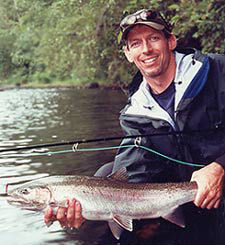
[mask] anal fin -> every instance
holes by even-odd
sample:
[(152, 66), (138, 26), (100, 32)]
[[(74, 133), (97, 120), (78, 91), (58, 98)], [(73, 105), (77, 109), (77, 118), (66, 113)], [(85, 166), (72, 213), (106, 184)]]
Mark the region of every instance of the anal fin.
[(161, 217), (183, 228), (185, 227), (184, 216), (183, 217), (183, 212), (181, 207), (178, 207), (172, 210), (171, 211), (171, 212), (166, 215), (165, 215)]

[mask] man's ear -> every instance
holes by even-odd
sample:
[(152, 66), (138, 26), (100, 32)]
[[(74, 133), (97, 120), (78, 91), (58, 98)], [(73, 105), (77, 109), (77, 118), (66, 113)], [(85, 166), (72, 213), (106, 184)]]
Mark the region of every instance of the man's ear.
[(176, 48), (177, 44), (176, 36), (172, 33), (171, 34), (171, 35), (169, 39), (169, 49), (172, 51)]
[(133, 59), (131, 54), (130, 51), (126, 45), (123, 49), (125, 55), (127, 59), (130, 63), (133, 63)]

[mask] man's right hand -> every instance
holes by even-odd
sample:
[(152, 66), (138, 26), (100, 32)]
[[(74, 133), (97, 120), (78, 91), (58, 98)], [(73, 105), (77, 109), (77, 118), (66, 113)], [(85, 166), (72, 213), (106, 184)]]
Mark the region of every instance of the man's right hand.
[(85, 220), (82, 216), (82, 209), (80, 203), (74, 199), (67, 201), (68, 207), (68, 208), (63, 207), (59, 207), (55, 215), (54, 212), (52, 208), (49, 208), (45, 213), (44, 220), (47, 225), (55, 221), (59, 221), (62, 227), (76, 228), (76, 229), (80, 228), (80, 227)]

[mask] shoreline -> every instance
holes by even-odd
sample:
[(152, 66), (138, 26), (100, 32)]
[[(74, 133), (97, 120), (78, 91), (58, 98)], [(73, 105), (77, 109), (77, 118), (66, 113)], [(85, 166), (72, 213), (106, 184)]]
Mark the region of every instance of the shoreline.
[(76, 90), (83, 89), (100, 89), (119, 90), (127, 90), (128, 86), (124, 84), (111, 84), (105, 85), (94, 82), (93, 83), (89, 83), (84, 85), (80, 85), (62, 84), (63, 85), (57, 84), (32, 84), (28, 84), (24, 85), (20, 84), (0, 84), (0, 91), (3, 91), (13, 89), (34, 89), (36, 88), (41, 89), (48, 88), (67, 89), (78, 89)]

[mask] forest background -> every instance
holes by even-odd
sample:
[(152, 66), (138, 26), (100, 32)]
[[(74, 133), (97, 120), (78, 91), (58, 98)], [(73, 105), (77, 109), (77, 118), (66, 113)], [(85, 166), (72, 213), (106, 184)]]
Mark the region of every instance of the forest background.
[(126, 61), (122, 51), (119, 32), (119, 23), (122, 17), (131, 12), (143, 8), (152, 8), (162, 11), (167, 19), (174, 25), (173, 31), (178, 38), (179, 45), (190, 46), (200, 49), (204, 53), (208, 52), (225, 53), (225, 32), (224, 28), (225, 18), (225, 5), (224, 0), (177, 0), (171, 1), (163, 0), (67, 0), (0, 0), (0, 85), (9, 84), (28, 86), (54, 86), (81, 85), (91, 82), (114, 86), (128, 83), (135, 72), (135, 68)]

